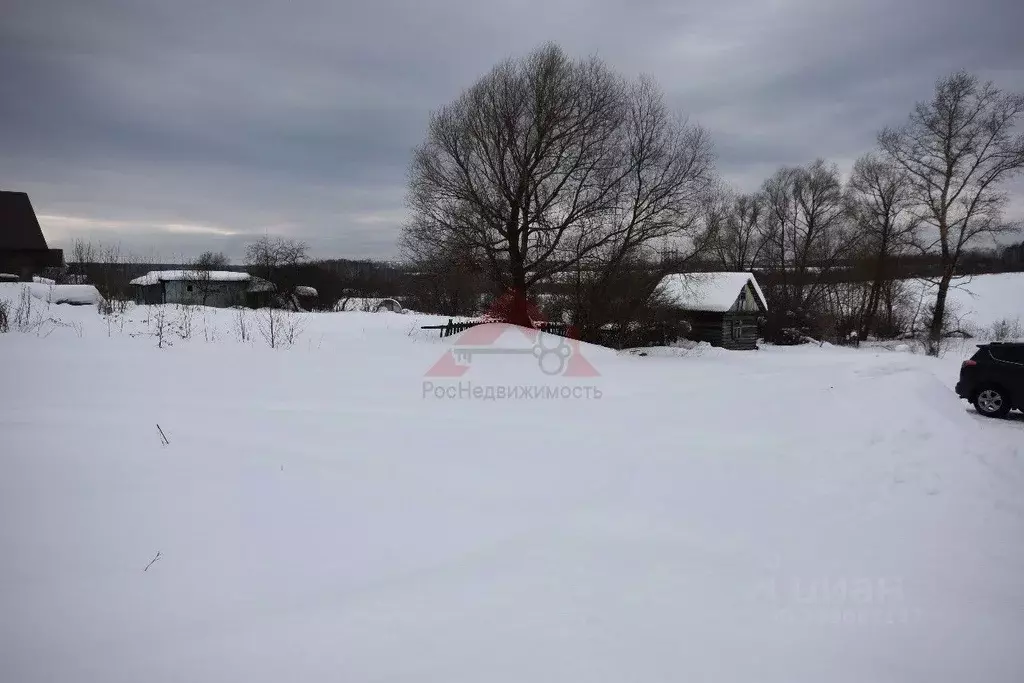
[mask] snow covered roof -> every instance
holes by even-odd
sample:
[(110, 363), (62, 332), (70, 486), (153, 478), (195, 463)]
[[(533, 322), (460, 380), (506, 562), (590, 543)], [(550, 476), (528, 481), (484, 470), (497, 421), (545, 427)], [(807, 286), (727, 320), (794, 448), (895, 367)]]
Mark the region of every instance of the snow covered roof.
[(0, 299), (19, 297), (22, 290), (27, 290), (31, 297), (53, 304), (65, 304), (86, 305), (97, 304), (104, 299), (93, 285), (53, 285), (41, 283), (0, 282)]
[(276, 291), (276, 285), (269, 281), (258, 277), (253, 276), (249, 279), (249, 283), (247, 289), (248, 292), (272, 292)]
[(741, 292), (750, 283), (762, 306), (767, 310), (766, 300), (754, 276), (747, 272), (713, 272), (709, 273), (679, 273), (665, 276), (656, 288), (667, 300), (669, 304), (686, 310), (716, 312), (726, 312), (734, 306)]
[(166, 270), (164, 271), (150, 271), (145, 275), (130, 281), (130, 285), (148, 286), (170, 281), (199, 281), (238, 282), (249, 281), (251, 277), (248, 273), (232, 271), (207, 271), (185, 270)]

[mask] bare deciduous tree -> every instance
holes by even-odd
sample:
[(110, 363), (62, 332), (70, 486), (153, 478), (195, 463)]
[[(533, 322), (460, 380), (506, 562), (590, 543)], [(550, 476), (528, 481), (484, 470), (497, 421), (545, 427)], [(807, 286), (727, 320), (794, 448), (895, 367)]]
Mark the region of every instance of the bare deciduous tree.
[(299, 265), (307, 260), (308, 245), (304, 242), (280, 237), (264, 236), (245, 247), (245, 263), (255, 271), (257, 275), (274, 283), (278, 288), (278, 293), (287, 298), (291, 298), (294, 288), (298, 284), (295, 280), (295, 272)]
[(762, 190), (766, 204), (764, 260), (773, 302), (769, 315), (769, 335), (778, 336), (788, 327), (806, 328), (810, 325), (814, 307), (819, 303), (828, 282), (828, 274), (852, 252), (855, 243), (849, 227), (848, 213), (838, 169), (818, 159), (807, 167), (782, 168), (766, 181)]
[(1001, 220), (1007, 197), (1000, 190), (1000, 184), (1024, 168), (1024, 136), (1014, 132), (1017, 121), (1024, 111), (1024, 94), (1004, 93), (989, 82), (981, 82), (975, 75), (959, 72), (937, 82), (932, 100), (918, 103), (904, 127), (884, 129), (879, 136), (879, 145), (891, 159), (906, 171), (911, 181), (912, 196), (919, 208), (922, 221), (935, 230), (932, 248), (938, 248), (942, 265), (929, 333), (929, 354), (938, 355), (945, 319), (948, 290), (966, 246), (1006, 229)]
[(765, 196), (760, 193), (735, 195), (726, 190), (714, 201), (709, 203), (706, 220), (710, 235), (712, 254), (725, 270), (734, 271), (748, 271), (760, 262), (766, 243), (766, 235)]
[(194, 260), (192, 266), (195, 270), (213, 271), (225, 269), (229, 264), (229, 259), (221, 252), (206, 251)]
[(480, 264), (495, 295), (508, 290), (525, 305), (510, 313), (514, 323), (530, 324), (526, 303), (537, 285), (582, 263), (606, 270), (637, 256), (650, 244), (671, 239), (694, 225), (694, 202), (710, 183), (713, 164), (706, 132), (671, 114), (652, 81), (628, 82), (596, 58), (574, 62), (556, 45), (546, 45), (527, 57), (500, 64), (454, 102), (432, 115), (426, 142), (417, 149), (412, 163), (409, 202), (414, 215), (403, 231), (405, 244), (427, 244), (446, 253), (459, 253)]
[(71, 262), (75, 264), (74, 269), (73, 267), (76, 283), (83, 283), (87, 281), (86, 265), (97, 261), (97, 256), (96, 249), (92, 242), (88, 242), (80, 238), (76, 238), (73, 243), (71, 251)]
[(911, 213), (912, 203), (909, 179), (905, 171), (887, 159), (870, 154), (858, 159), (855, 163), (848, 188), (854, 223), (861, 239), (861, 248), (866, 257), (870, 271), (870, 282), (861, 316), (859, 335), (864, 338), (873, 331), (886, 288), (894, 276), (890, 267), (892, 259), (904, 252), (915, 242), (919, 221)]

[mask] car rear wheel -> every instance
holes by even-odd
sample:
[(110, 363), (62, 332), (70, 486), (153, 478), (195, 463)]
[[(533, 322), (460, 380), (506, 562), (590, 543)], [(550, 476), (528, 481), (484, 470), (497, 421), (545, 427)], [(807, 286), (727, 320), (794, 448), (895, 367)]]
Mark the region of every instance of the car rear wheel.
[(1009, 398), (1001, 388), (992, 386), (981, 387), (975, 396), (974, 404), (978, 412), (989, 417), (1005, 417), (1011, 408)]

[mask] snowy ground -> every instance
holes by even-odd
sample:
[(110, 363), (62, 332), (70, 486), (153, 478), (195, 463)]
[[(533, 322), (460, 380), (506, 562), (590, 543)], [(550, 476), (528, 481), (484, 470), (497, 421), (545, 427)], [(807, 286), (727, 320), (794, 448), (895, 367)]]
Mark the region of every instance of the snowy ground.
[[(42, 311), (53, 322), (0, 337), (4, 390), (0, 401), (0, 681), (359, 681), (516, 682), (528, 681), (1013, 682), (1024, 680), (1021, 634), (1024, 630), (1024, 419), (984, 420), (951, 393), (962, 354), (933, 359), (909, 353), (812, 347), (729, 352), (702, 347), (643, 357), (586, 346), (579, 350), (600, 376), (572, 378), (545, 376), (528, 355), (481, 355), (461, 380), (424, 377), (453, 343), (418, 330), (428, 317), (384, 313), (306, 314), (289, 349), (268, 349), (250, 312), (248, 342), (240, 342), (238, 312), (200, 309), (185, 326), (178, 309), (166, 310), (169, 348), (158, 349), (152, 331), (158, 310), (142, 306), (108, 322), (91, 307), (51, 306)], [(550, 389), (559, 396), (495, 401), (434, 396), (469, 381), (475, 389)], [(511, 330), (498, 342), (522, 346)]]
[[(1024, 272), (982, 275), (960, 278), (953, 281), (949, 294), (950, 313), (952, 317), (950, 327), (959, 327), (979, 337), (987, 337), (996, 323), (1011, 332), (1010, 336), (1024, 338)], [(924, 289), (926, 302), (934, 299), (935, 285), (922, 281), (911, 281), (911, 291), (916, 294)]]

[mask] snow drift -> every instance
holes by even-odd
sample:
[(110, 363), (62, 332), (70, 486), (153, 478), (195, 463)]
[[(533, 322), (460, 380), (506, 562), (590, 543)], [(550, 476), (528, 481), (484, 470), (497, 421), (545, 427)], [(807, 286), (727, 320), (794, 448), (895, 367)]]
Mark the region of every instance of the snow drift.
[(24, 283), (0, 282), (0, 299), (5, 299), (13, 302), (18, 300), (23, 290), (28, 292), (32, 297), (46, 303), (53, 304), (96, 305), (104, 299), (93, 285), (59, 285), (40, 282)]

